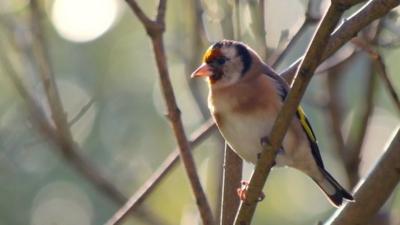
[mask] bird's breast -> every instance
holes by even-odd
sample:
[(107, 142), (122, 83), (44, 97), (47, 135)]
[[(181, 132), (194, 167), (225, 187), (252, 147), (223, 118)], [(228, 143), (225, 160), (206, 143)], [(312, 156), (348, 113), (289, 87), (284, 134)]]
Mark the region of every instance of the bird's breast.
[(212, 113), (215, 121), (221, 133), (225, 139), (235, 152), (248, 162), (256, 163), (257, 159), (257, 155), (262, 151), (262, 147), (260, 142), (261, 138), (266, 136), (270, 133), (273, 123), (274, 119), (274, 115), (270, 115), (266, 112), (260, 112), (257, 114), (245, 114), (234, 112), (221, 112), (215, 111)]

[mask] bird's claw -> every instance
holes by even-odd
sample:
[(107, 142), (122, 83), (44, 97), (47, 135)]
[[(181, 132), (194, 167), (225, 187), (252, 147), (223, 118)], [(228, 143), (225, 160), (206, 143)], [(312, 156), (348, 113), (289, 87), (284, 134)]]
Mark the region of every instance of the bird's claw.
[[(249, 183), (247, 181), (243, 180), (241, 182), (241, 187), (239, 188), (237, 188), (237, 193), (241, 201), (245, 201), (247, 198), (247, 191)], [(265, 197), (265, 195), (262, 191), (261, 193), (257, 200), (259, 202), (263, 200)]]

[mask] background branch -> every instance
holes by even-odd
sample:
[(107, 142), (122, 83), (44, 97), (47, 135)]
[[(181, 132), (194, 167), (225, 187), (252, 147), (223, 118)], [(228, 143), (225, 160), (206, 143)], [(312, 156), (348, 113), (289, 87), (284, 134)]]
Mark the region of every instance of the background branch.
[(369, 123), (373, 113), (374, 105), (375, 101), (375, 97), (377, 93), (377, 80), (370, 61), (369, 65), (370, 67), (369, 72), (366, 77), (365, 92), (362, 96), (365, 96), (364, 103), (360, 105), (361, 109), (359, 121), (354, 123), (355, 128), (352, 129), (356, 135), (346, 145), (346, 152), (347, 153), (343, 154), (345, 167), (349, 177), (351, 187), (355, 186), (359, 179), (358, 169), (361, 159), (360, 153), (362, 149), (362, 146), (365, 140), (366, 135)]
[(305, 12), (305, 18), (300, 28), (286, 45), (286, 46), (282, 48), (277, 50), (268, 60), (268, 64), (272, 66), (273, 68), (277, 68), (282, 62), (287, 55), (293, 48), (298, 41), (304, 34), (309, 27), (314, 25), (317, 24), (320, 19), (320, 18), (313, 15), (312, 10), (314, 8), (313, 4), (321, 4), (321, 1), (309, 0), (308, 3), (307, 8)]
[[(30, 111), (31, 118), (31, 122), (52, 145), (54, 150), (58, 150), (64, 160), (75, 169), (78, 173), (95, 187), (100, 192), (109, 198), (118, 206), (122, 205), (127, 199), (111, 182), (106, 179), (99, 169), (81, 154), (82, 150), (74, 141), (69, 127), (84, 114), (93, 102), (92, 100), (88, 102), (76, 116), (68, 123), (61, 100), (47, 50), (47, 44), (44, 35), (46, 34), (42, 25), (42, 15), (41, 8), (37, 0), (31, 0), (29, 13), (31, 25), (32, 39), (32, 43), (22, 43), (27, 48), (32, 48), (38, 68), (38, 72), (40, 76), (46, 96), (51, 114), (52, 121), (49, 121), (43, 109), (30, 92), (25, 86), (23, 81), (18, 74), (20, 73), (13, 68), (19, 68), (13, 64), (8, 55), (0, 54), (0, 59), (7, 73), (6, 74), (10, 79)], [(150, 212), (146, 207), (143, 207), (135, 213), (141, 220), (147, 223), (161, 225), (165, 223), (155, 215)], [(16, 48), (17, 52), (22, 52), (21, 43), (13, 43), (14, 39), (10, 37), (11, 45)], [(12, 24), (7, 24), (8, 29), (12, 27)], [(3, 43), (2, 49), (6, 49)]]
[(389, 197), (394, 189), (397, 185), (400, 179), (400, 133), (398, 129), (386, 151), (372, 170), (368, 175), (365, 180), (361, 180), (357, 185), (354, 197), (357, 204), (347, 203), (336, 211), (334, 215), (325, 224), (338, 225), (351, 225), (366, 224), (381, 207)]
[(394, 104), (399, 112), (400, 114), (400, 102), (399, 97), (387, 73), (386, 67), (383, 59), (380, 53), (367, 44), (365, 41), (359, 38), (352, 38), (352, 43), (359, 47), (367, 53), (370, 57), (373, 60), (375, 69), (377, 73), (380, 77), (384, 83), (392, 99)]
[[(114, 214), (106, 224), (109, 225), (116, 224), (120, 224), (130, 213), (135, 211), (149, 196), (153, 192), (172, 170), (172, 169), (176, 167), (179, 161), (179, 149), (176, 149), (167, 157), (161, 165), (150, 177), (122, 207)], [(217, 130), (215, 124), (212, 119), (210, 119), (194, 132), (190, 137), (190, 143), (192, 149), (202, 142)]]
[[(51, 125), (45, 115), (43, 110), (29, 92), (18, 75), (9, 59), (2, 54), (0, 54), (0, 60), (7, 72), (6, 73), (27, 105), (30, 112), (32, 124), (54, 145), (54, 149), (59, 150), (64, 159), (82, 176), (97, 189), (111, 199), (118, 206), (123, 204), (128, 199), (110, 182), (101, 174), (99, 170), (80, 154), (81, 151), (77, 145), (73, 144), (66, 140)], [(141, 219), (151, 224), (158, 224), (160, 225), (165, 224), (144, 207), (139, 209), (136, 215)]]
[[(396, 0), (372, 0), (367, 3), (359, 10), (351, 16), (344, 21), (331, 35), (327, 42), (325, 50), (321, 57), (321, 61), (325, 60), (356, 35), (361, 30), (373, 21), (383, 16), (388, 13), (392, 9), (400, 4), (400, 2)], [(280, 74), (284, 79), (291, 83), (291, 82), (302, 59), (300, 58), (288, 68)]]

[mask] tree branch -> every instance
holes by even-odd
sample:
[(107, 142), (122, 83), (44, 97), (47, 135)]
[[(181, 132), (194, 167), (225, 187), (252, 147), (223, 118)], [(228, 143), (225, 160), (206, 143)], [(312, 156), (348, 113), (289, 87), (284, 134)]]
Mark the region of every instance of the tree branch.
[(375, 50), (364, 41), (359, 38), (353, 38), (352, 43), (359, 47), (366, 52), (367, 52), (370, 57), (374, 62), (374, 65), (375, 69), (387, 88), (394, 103), (397, 108), (397, 109), (400, 113), (400, 103), (399, 96), (396, 91), (387, 73), (386, 67), (383, 59), (381, 55), (378, 51)]
[[(28, 44), (33, 50), (35, 57), (36, 63), (39, 69), (39, 73), (42, 80), (49, 106), (52, 118), (52, 124), (47, 118), (43, 110), (25, 86), (19, 76), (17, 71), (15, 71), (11, 61), (5, 56), (1, 55), (1, 60), (7, 69), (7, 74), (21, 96), (26, 103), (30, 111), (32, 124), (36, 126), (47, 139), (54, 145), (55, 149), (60, 151), (61, 155), (65, 161), (71, 165), (74, 169), (97, 189), (108, 197), (118, 205), (122, 205), (126, 200), (125, 196), (110, 182), (101, 174), (99, 170), (84, 157), (80, 154), (81, 150), (77, 144), (73, 140), (60, 98), (51, 66), (49, 57), (46, 48), (46, 42), (44, 36), (45, 33), (41, 23), (41, 11), (37, 0), (30, 1), (30, 11), (32, 34), (33, 42)], [(165, 224), (146, 209), (142, 207), (137, 213), (140, 219), (152, 224)], [(21, 51), (20, 45), (16, 44), (15, 47)]]
[(256, 206), (258, 198), (269, 174), (270, 170), (273, 165), (276, 154), (281, 145), (284, 136), (296, 111), (296, 110), (309, 82), (311, 79), (316, 68), (321, 60), (320, 59), (325, 48), (325, 44), (329, 38), (329, 34), (333, 31), (340, 18), (343, 13), (350, 5), (344, 5), (338, 1), (332, 1), (330, 6), (327, 11), (318, 27), (309, 47), (308, 48), (299, 68), (296, 73), (295, 80), (282, 108), (275, 122), (269, 137), (269, 142), (264, 146), (264, 150), (261, 154), (251, 178), (248, 188), (246, 200), (241, 204), (235, 220), (235, 225), (247, 225), (251, 222)]
[[(164, 179), (169, 172), (178, 164), (179, 160), (179, 149), (176, 149), (167, 157), (161, 165), (151, 176), (127, 202), (114, 214), (106, 224), (108, 225), (119, 224), (126, 218), (128, 214), (135, 211), (149, 196), (157, 187)], [(212, 119), (210, 119), (194, 132), (191, 136), (190, 140), (190, 144), (192, 148), (198, 145), (211, 135), (216, 130), (216, 126)]]
[(286, 56), (293, 48), (300, 38), (305, 32), (307, 28), (317, 23), (321, 19), (314, 16), (313, 16), (311, 12), (312, 8), (312, 3), (313, 5), (316, 1), (320, 5), (320, 1), (309, 0), (305, 14), (305, 18), (302, 25), (292, 38), (283, 49), (284, 50), (278, 50), (278, 52), (274, 53), (268, 60), (268, 64), (272, 66), (273, 68), (277, 68), (282, 62), (283, 60)]
[[(119, 192), (115, 186), (104, 177), (101, 174), (89, 161), (79, 154), (80, 150), (77, 145), (71, 143), (64, 139), (62, 135), (59, 135), (57, 130), (52, 127), (45, 115), (45, 113), (25, 86), (19, 77), (17, 71), (15, 71), (9, 59), (2, 54), (0, 54), (0, 60), (6, 70), (8, 76), (18, 92), (26, 103), (30, 111), (31, 121), (50, 142), (58, 150), (62, 153), (63, 159), (72, 165), (75, 170), (95, 187), (95, 188), (108, 197), (117, 205), (122, 205), (126, 200), (125, 196), (120, 192)], [(143, 220), (153, 224), (157, 224), (161, 225), (164, 224), (153, 215), (145, 208), (141, 208), (136, 215)]]
[(240, 200), (237, 195), (237, 189), (240, 185), (242, 177), (242, 165), (243, 163), (241, 158), (226, 144), (225, 145), (224, 167), (223, 184), (222, 192), (223, 198), (222, 196), (221, 213), (221, 218), (220, 225), (232, 225), (234, 221), (236, 212), (240, 203)]
[(95, 102), (94, 98), (90, 98), (88, 101), (79, 111), (68, 123), (69, 126), (71, 126), (73, 125), (80, 120), (91, 107), (94, 103)]
[(160, 80), (161, 84), (162, 93), (166, 102), (168, 114), (167, 114), (173, 129), (179, 148), (182, 161), (190, 182), (192, 190), (195, 196), (197, 205), (203, 222), (206, 225), (214, 224), (214, 221), (209, 204), (199, 179), (193, 158), (190, 151), (190, 146), (187, 140), (186, 136), (180, 115), (181, 114), (176, 102), (173, 89), (170, 81), (163, 39), (163, 34), (165, 30), (165, 20), (166, 0), (160, 0), (155, 22), (147, 18), (134, 0), (127, 0), (133, 11), (141, 21), (151, 39), (152, 44)]
[(52, 69), (50, 63), (49, 57), (46, 48), (46, 43), (42, 26), (40, 20), (42, 17), (40, 9), (37, 0), (30, 0), (31, 18), (31, 24), (33, 36), (33, 50), (37, 63), (45, 92), (47, 98), (53, 121), (59, 133), (64, 136), (72, 142), (72, 135), (70, 131), (65, 112), (62, 105), (61, 100)]
[(400, 130), (397, 130), (395, 135), (386, 151), (372, 170), (368, 175), (365, 180), (362, 180), (358, 183), (354, 197), (357, 204), (351, 204), (347, 203), (336, 211), (333, 215), (325, 224), (336, 225), (356, 225), (367, 224), (372, 217), (381, 207), (389, 197), (400, 180)]
[(349, 178), (351, 187), (354, 187), (358, 181), (358, 169), (360, 162), (360, 153), (362, 149), (362, 145), (364, 142), (368, 127), (373, 111), (375, 99), (377, 88), (376, 84), (377, 79), (372, 69), (372, 63), (370, 60), (369, 65), (369, 75), (365, 78), (366, 82), (365, 87), (365, 93), (362, 95), (365, 96), (365, 101), (361, 106), (361, 113), (359, 121), (354, 123), (354, 126), (356, 126), (356, 135), (346, 147), (346, 154), (344, 154), (344, 162)]
[[(325, 50), (322, 56), (321, 61), (325, 60), (334, 53), (342, 46), (355, 36), (356, 36), (358, 32), (369, 24), (376, 19), (381, 17), (400, 4), (399, 0), (371, 0), (359, 10), (351, 16), (344, 21), (331, 35), (327, 42)], [(300, 63), (302, 58), (300, 58), (287, 69), (280, 74), (282, 77), (290, 83), (292, 80)]]

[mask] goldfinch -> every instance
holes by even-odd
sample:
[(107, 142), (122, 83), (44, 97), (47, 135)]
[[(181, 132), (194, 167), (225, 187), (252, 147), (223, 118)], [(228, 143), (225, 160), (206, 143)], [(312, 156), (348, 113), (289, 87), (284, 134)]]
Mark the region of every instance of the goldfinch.
[[(207, 78), (209, 87), (208, 107), (221, 133), (231, 148), (243, 159), (254, 164), (256, 163), (259, 155), (263, 149), (261, 142), (262, 137), (269, 136), (274, 122), (281, 108), (289, 90), (288, 84), (269, 66), (264, 63), (255, 51), (243, 43), (229, 40), (224, 40), (211, 45), (204, 55), (203, 62), (192, 74), (192, 78), (199, 77)], [(341, 205), (344, 199), (353, 202), (353, 197), (335, 180), (325, 168), (320, 154), (315, 135), (303, 110), (299, 106), (296, 116), (293, 120), (283, 141), (282, 147), (279, 151), (275, 160), (275, 166), (288, 166), (299, 170), (311, 177), (325, 194), (333, 205), (337, 207)]]

